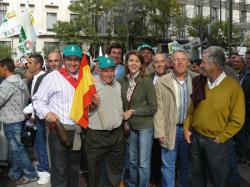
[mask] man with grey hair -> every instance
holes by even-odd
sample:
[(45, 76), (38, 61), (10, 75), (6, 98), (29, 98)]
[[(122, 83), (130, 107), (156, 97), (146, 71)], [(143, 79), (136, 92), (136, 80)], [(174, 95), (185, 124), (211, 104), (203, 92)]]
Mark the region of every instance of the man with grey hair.
[(244, 122), (245, 114), (245, 104), (243, 91), (239, 83), (235, 80), (227, 76), (226, 75), (223, 70), (225, 62), (225, 57), (224, 50), (220, 47), (212, 46), (203, 52), (203, 56), (201, 66), (202, 75), (206, 76), (205, 83), (201, 89), (204, 93), (204, 97), (198, 100), (194, 97), (192, 97), (192, 102), (189, 109), (187, 117), (184, 122), (184, 136), (187, 142), (191, 144), (190, 155), (190, 186), (195, 187), (206, 187), (206, 178), (207, 167), (215, 187), (224, 187), (228, 173), (228, 168), (229, 162), (226, 142), (240, 130)]
[(152, 59), (152, 65), (154, 69), (154, 72), (149, 75), (152, 79), (154, 84), (155, 84), (157, 79), (163, 75), (167, 73), (170, 66), (170, 62), (168, 60), (166, 56), (166, 54), (162, 53), (158, 53), (154, 55)]
[(186, 142), (183, 137), (183, 122), (187, 114), (188, 107), (190, 103), (190, 95), (192, 91), (192, 78), (198, 74), (195, 73), (188, 70), (188, 66), (189, 62), (187, 52), (179, 50), (174, 52), (172, 56), (171, 63), (173, 71), (159, 78), (156, 82), (155, 86), (156, 90), (158, 110), (154, 117), (154, 137), (158, 139), (161, 146), (162, 168), (161, 166), (162, 176), (162, 183), (164, 187), (175, 187), (175, 166), (177, 158), (179, 158), (180, 164), (180, 173), (179, 186), (184, 187), (189, 187), (188, 176), (189, 145)]

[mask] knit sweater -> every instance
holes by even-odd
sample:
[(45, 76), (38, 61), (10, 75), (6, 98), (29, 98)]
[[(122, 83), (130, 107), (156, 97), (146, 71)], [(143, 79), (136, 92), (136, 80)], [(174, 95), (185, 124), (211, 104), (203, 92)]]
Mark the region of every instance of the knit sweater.
[(214, 138), (216, 137), (220, 142), (224, 142), (236, 134), (241, 128), (244, 122), (245, 118), (245, 103), (243, 91), (239, 83), (231, 78), (227, 76), (219, 85), (214, 88), (210, 90), (206, 84), (205, 91), (206, 99), (201, 101), (195, 110), (193, 104), (190, 106), (187, 118), (184, 122), (184, 129), (188, 129), (191, 127), (196, 131), (201, 134), (208, 137)]
[(6, 124), (11, 123), (19, 122), (24, 120), (25, 118), (23, 111), (23, 108), (26, 106), (29, 94), (28, 89), (26, 85), (19, 75), (12, 75), (8, 77), (0, 84), (0, 122), (2, 122)]

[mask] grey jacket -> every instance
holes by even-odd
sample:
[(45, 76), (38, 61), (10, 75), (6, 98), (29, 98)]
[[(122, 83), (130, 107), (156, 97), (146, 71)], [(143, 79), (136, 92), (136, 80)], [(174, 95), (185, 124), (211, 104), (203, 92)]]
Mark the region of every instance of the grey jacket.
[(12, 75), (8, 77), (0, 84), (0, 122), (2, 122), (6, 124), (11, 123), (23, 121), (25, 118), (23, 111), (23, 108), (26, 106), (29, 95), (28, 89), (26, 84), (24, 82), (19, 75)]

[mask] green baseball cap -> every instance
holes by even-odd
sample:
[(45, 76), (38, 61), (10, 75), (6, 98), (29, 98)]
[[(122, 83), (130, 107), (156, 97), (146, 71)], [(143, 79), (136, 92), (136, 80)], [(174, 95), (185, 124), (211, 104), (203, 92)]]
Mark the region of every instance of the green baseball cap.
[(66, 56), (77, 56), (81, 58), (82, 58), (82, 51), (80, 47), (81, 46), (75, 45), (68, 45), (64, 47), (63, 51), (63, 55)]
[(140, 51), (144, 49), (147, 49), (153, 52), (154, 54), (154, 51), (152, 47), (150, 45), (146, 44), (143, 44), (138, 47), (138, 51)]
[(100, 56), (96, 59), (99, 61), (99, 69), (103, 69), (109, 67), (116, 67), (114, 60), (111, 58), (106, 57), (102, 56)]

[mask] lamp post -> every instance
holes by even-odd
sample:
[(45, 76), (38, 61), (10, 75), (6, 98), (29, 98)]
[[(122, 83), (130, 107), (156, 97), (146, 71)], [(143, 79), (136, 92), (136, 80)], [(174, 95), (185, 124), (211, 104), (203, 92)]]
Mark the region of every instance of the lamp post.
[(232, 18), (233, 8), (232, 10), (233, 7), (232, 2), (233, 4), (232, 0), (230, 0), (230, 7), (229, 22), (229, 56), (231, 56), (231, 52), (232, 38)]
[(223, 41), (222, 41), (224, 38), (224, 33), (220, 27), (218, 30), (218, 36), (219, 42), (221, 47), (224, 47), (222, 45)]

